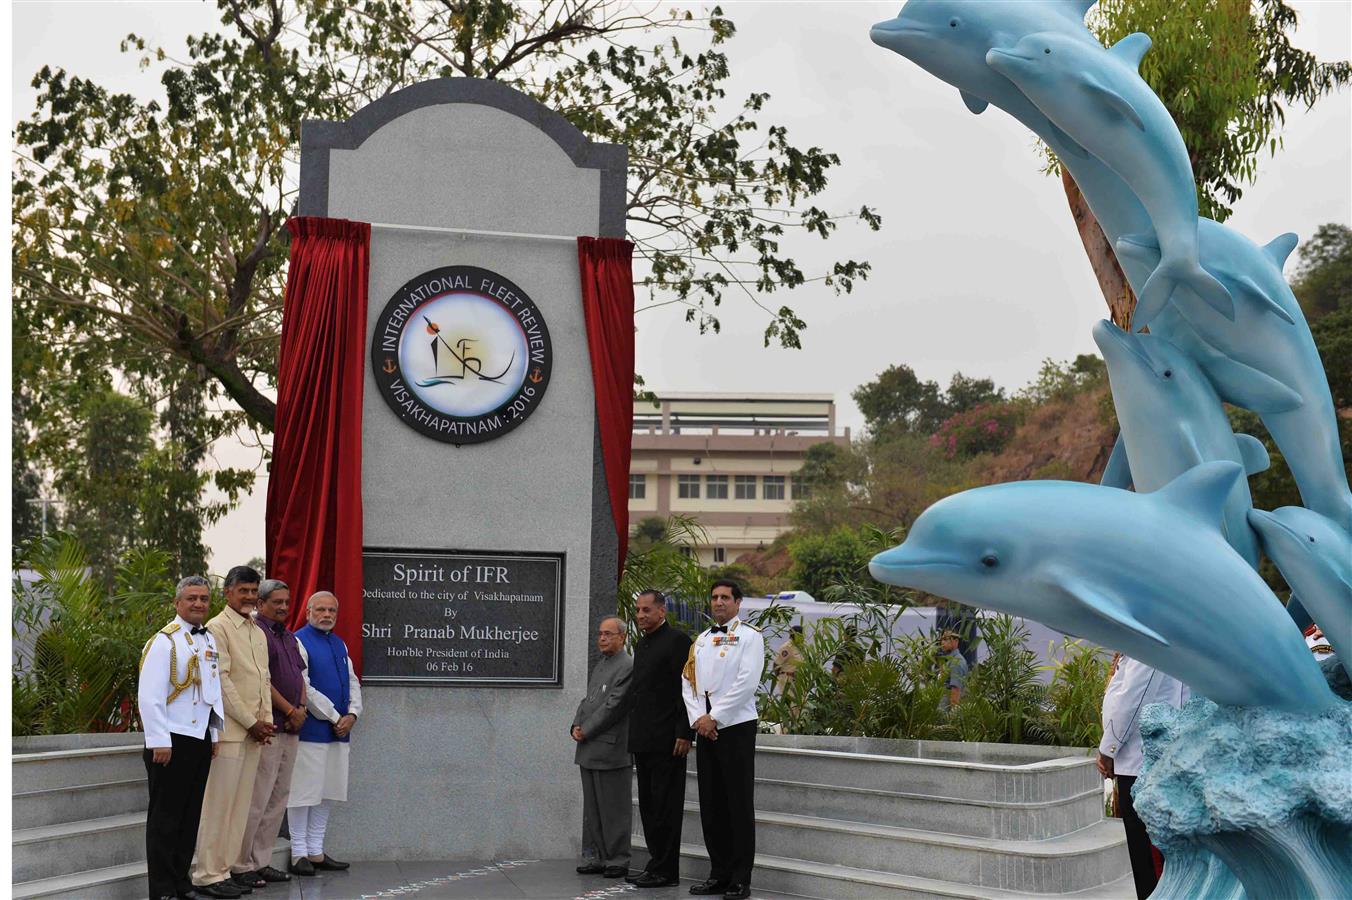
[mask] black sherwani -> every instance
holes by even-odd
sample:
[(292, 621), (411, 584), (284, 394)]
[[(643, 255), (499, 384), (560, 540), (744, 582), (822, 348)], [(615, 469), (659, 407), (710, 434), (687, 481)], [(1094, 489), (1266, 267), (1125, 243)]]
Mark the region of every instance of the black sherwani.
[(686, 757), (672, 755), (676, 739), (692, 740), (695, 732), (689, 727), (681, 692), (681, 673), (686, 663), (692, 641), (685, 634), (665, 623), (652, 633), (641, 636), (635, 648), (632, 680), (630, 692), (632, 699), (629, 727), (629, 748), (635, 759), (640, 814), (646, 843), (651, 857), (646, 870), (667, 880), (678, 878), (682, 823), (686, 782)]

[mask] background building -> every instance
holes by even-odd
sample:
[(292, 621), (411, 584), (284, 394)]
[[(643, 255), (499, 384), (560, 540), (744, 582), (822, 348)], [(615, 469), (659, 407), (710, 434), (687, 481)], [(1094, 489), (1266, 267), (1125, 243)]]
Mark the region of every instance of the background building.
[(788, 516), (794, 499), (802, 497), (805, 489), (795, 476), (811, 445), (826, 442), (849, 446), (850, 429), (836, 435), (834, 398), (829, 394), (761, 394), (673, 393), (659, 395), (656, 408), (651, 402), (636, 402), (629, 493), (630, 527), (645, 518), (681, 514), (695, 519), (706, 532), (707, 542), (695, 548), (701, 563), (708, 565), (731, 563), (742, 553), (768, 545), (789, 528)]

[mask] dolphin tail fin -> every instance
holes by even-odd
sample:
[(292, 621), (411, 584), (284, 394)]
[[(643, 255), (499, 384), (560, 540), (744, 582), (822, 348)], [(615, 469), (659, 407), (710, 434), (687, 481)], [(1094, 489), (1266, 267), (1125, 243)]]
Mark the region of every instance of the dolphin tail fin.
[(1165, 257), (1147, 280), (1141, 291), (1132, 324), (1135, 330), (1141, 330), (1166, 307), (1179, 283), (1186, 283), (1194, 293), (1221, 315), (1231, 321), (1235, 318), (1234, 302), (1229, 290), (1201, 266), (1195, 257)]

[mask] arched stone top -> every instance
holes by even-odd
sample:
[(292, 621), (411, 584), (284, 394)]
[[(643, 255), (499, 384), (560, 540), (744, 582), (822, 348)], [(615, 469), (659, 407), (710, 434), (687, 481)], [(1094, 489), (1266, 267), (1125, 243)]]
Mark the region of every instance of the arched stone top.
[(466, 103), (497, 109), (517, 117), (545, 134), (563, 151), (576, 167), (601, 170), (601, 236), (621, 237), (625, 235), (627, 148), (621, 145), (594, 142), (561, 115), (527, 95), (498, 81), (458, 76), (421, 82), (387, 95), (363, 107), (345, 121), (305, 120), (301, 130), (301, 179), (298, 209), (299, 215), (324, 216), (328, 214), (329, 150), (355, 150), (389, 122), (416, 110), (445, 104)]

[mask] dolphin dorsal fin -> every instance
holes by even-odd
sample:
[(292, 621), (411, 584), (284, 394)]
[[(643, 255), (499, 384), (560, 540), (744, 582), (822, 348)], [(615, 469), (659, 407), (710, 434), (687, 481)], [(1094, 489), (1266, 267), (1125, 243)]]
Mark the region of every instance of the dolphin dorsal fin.
[(1246, 475), (1253, 475), (1267, 470), (1271, 463), (1267, 449), (1261, 441), (1252, 435), (1237, 433), (1235, 438), (1243, 463)]
[(1279, 235), (1262, 248), (1275, 263), (1279, 270), (1283, 268), (1286, 260), (1300, 241), (1296, 233), (1289, 232)]
[(1218, 531), (1222, 528), (1223, 508), (1238, 479), (1243, 477), (1244, 471), (1242, 466), (1230, 460), (1221, 460), (1203, 463), (1191, 468), (1157, 491), (1150, 495)]
[(1079, 23), (1083, 23), (1085, 17), (1088, 11), (1098, 0), (1062, 0), (1056, 4), (1056, 8)]
[(989, 102), (966, 91), (960, 89), (960, 94), (965, 105), (974, 114), (980, 114), (988, 107)]
[(1124, 62), (1129, 63), (1134, 70), (1139, 69), (1140, 62), (1152, 45), (1151, 39), (1146, 33), (1136, 32), (1125, 37), (1109, 48), (1109, 52)]
[(1139, 130), (1145, 131), (1144, 123), (1140, 116), (1129, 101), (1118, 92), (1105, 85), (1092, 74), (1088, 72), (1080, 72), (1079, 77), (1080, 82), (1101, 102), (1109, 109), (1123, 117)]
[(1250, 277), (1245, 274), (1233, 279), (1234, 283), (1240, 294), (1255, 303), (1262, 309), (1275, 315), (1291, 325), (1295, 324), (1294, 318), (1276, 300), (1271, 297)]

